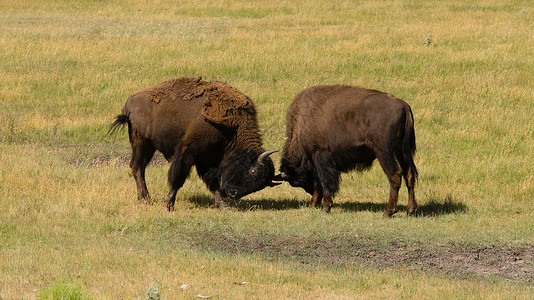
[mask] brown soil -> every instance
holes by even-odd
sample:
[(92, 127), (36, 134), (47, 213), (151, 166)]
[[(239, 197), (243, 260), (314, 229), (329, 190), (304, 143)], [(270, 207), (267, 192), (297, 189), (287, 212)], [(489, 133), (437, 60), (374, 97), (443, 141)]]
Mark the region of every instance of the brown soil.
[(342, 236), (321, 240), (315, 240), (298, 236), (282, 237), (245, 235), (233, 236), (207, 232), (194, 237), (187, 237), (192, 245), (210, 251), (258, 255), (274, 260), (282, 260), (306, 266), (356, 266), (371, 267), (380, 269), (389, 268), (394, 268), (419, 271), (457, 277), (474, 277), (502, 279), (517, 282), (534, 283), (534, 246), (530, 245), (525, 248), (512, 248), (496, 246), (438, 245), (424, 245), (395, 242), (386, 243), (359, 236)]

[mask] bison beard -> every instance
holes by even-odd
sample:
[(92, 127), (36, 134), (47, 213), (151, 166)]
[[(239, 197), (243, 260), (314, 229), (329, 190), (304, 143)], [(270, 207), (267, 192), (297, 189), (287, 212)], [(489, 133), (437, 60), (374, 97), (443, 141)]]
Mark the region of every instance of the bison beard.
[(185, 77), (167, 81), (135, 92), (127, 100), (122, 112), (110, 127), (110, 132), (127, 123), (132, 152), (130, 166), (137, 185), (138, 201), (147, 203), (150, 199), (145, 180), (145, 170), (156, 150), (160, 151), (171, 164), (168, 175), (170, 189), (166, 198), (166, 209), (173, 211), (177, 192), (184, 183), (194, 165), (199, 175), (214, 195), (216, 205), (223, 210), (229, 207), (222, 198), (228, 196), (235, 199), (269, 186), (273, 186), (274, 167), (269, 155), (275, 152), (263, 149), (256, 116), (256, 111), (252, 100), (235, 88), (225, 83), (217, 81), (206, 82), (199, 78), (189, 78)]
[(412, 158), (416, 150), (413, 115), (410, 106), (405, 102), (389, 94), (353, 86), (335, 85), (321, 85), (308, 88), (298, 93), (294, 98), (290, 106), (287, 117), (286, 140), (281, 161), (280, 172), (275, 179), (287, 181), (293, 186), (302, 188), (312, 196), (310, 206), (322, 206), (322, 212), (329, 212), (333, 204), (333, 198), (339, 187), (340, 174), (354, 169), (362, 170), (370, 167), (375, 159), (378, 160), (390, 183), (390, 196), (384, 216), (389, 217), (397, 211), (398, 194), (403, 176), (409, 191), (408, 214), (414, 214), (417, 209), (414, 193), (414, 188), (418, 173)]

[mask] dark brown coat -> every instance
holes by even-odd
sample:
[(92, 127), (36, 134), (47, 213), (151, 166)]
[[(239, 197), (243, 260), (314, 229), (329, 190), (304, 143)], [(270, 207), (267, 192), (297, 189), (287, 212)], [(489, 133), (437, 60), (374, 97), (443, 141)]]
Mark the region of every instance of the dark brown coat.
[(189, 78), (185, 77), (167, 81), (135, 92), (126, 101), (122, 114), (117, 117), (110, 130), (127, 123), (133, 152), (130, 165), (136, 182), (139, 202), (150, 199), (145, 180), (145, 169), (156, 150), (160, 151), (168, 160), (172, 161), (168, 175), (170, 187), (166, 200), (167, 210), (173, 210), (177, 191), (182, 186), (194, 164), (199, 175), (214, 194), (216, 205), (223, 209), (228, 207), (222, 198), (226, 196), (237, 199), (245, 195), (271, 185), (274, 172), (272, 160), (267, 156), (274, 151), (265, 151), (262, 146), (262, 142), (258, 126), (255, 107), (251, 99), (235, 88), (223, 82), (216, 81), (206, 82), (200, 78)]
[(356, 169), (362, 170), (370, 167), (377, 157), (390, 183), (390, 197), (384, 216), (391, 216), (396, 210), (398, 195), (402, 177), (405, 178), (409, 193), (408, 213), (415, 213), (417, 206), (414, 195), (414, 187), (417, 176), (417, 170), (412, 158), (416, 150), (413, 117), (410, 106), (405, 102), (389, 94), (353, 86), (337, 85), (320, 85), (308, 88), (298, 93), (291, 103), (287, 117), (286, 140), (281, 163), (279, 179), (286, 180), (293, 186), (302, 187), (312, 195), (311, 205), (322, 205), (323, 212), (329, 212), (333, 204), (332, 200), (339, 187), (340, 173)]

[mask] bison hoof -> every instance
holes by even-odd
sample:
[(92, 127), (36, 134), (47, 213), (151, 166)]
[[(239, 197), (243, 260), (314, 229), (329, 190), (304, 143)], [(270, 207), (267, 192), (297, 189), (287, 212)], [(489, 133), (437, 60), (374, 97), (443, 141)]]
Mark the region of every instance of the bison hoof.
[(167, 203), (165, 207), (165, 210), (169, 212), (173, 212), (174, 210), (174, 205), (169, 203)]
[(395, 212), (387, 211), (385, 211), (382, 217), (385, 218), (391, 218), (392, 216)]
[(322, 205), (322, 201), (313, 201), (313, 199), (308, 203), (308, 207), (313, 208), (320, 208)]
[(143, 197), (139, 198), (138, 199), (140, 205), (148, 205), (152, 203), (151, 199), (148, 195), (147, 197)]
[(221, 210), (231, 210), (231, 208), (226, 202), (222, 201), (221, 201), (217, 203), (216, 202), (216, 206)]
[(321, 213), (328, 214), (331, 212), (331, 207), (324, 207), (321, 209)]

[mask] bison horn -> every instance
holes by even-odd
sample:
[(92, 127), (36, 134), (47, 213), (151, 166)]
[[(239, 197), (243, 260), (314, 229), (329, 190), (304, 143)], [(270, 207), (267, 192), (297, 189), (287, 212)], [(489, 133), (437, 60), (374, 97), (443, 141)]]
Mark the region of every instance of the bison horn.
[(266, 151), (264, 152), (259, 156), (257, 161), (259, 165), (263, 165), (263, 162), (265, 158), (272, 154), (276, 152), (278, 152), (278, 150), (269, 150), (271, 151)]

